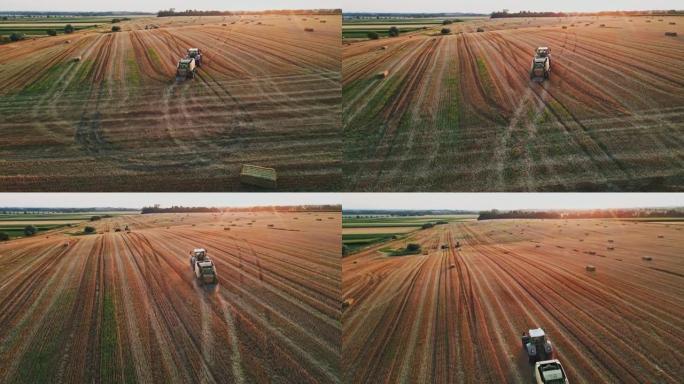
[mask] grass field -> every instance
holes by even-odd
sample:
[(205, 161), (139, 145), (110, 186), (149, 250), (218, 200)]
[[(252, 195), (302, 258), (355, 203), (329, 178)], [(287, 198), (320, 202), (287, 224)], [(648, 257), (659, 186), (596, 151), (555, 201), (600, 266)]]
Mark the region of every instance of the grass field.
[(131, 211), (112, 211), (108, 212), (98, 211), (92, 212), (66, 213), (37, 213), (29, 212), (28, 214), (18, 213), (14, 213), (0, 214), (0, 232), (6, 233), (10, 238), (25, 237), (24, 230), (26, 226), (33, 225), (39, 230), (35, 237), (44, 233), (44, 232), (62, 228), (68, 228), (80, 225), (90, 221), (91, 217), (96, 216), (117, 216), (125, 214), (130, 215)]
[(20, 33), (26, 35), (26, 37), (41, 36), (47, 36), (47, 30), (54, 30), (59, 34), (64, 34), (64, 28), (67, 24), (71, 24), (76, 31), (100, 27), (104, 25), (111, 24), (113, 17), (41, 17), (30, 18), (24, 17), (18, 17), (5, 20), (0, 20), (0, 36), (8, 36), (13, 33)]
[[(343, 298), (348, 305), (342, 316), (343, 331), (342, 372), (347, 383), (531, 383), (533, 370), (521, 345), (520, 333), (531, 328), (543, 327), (552, 343), (555, 357), (562, 362), (570, 383), (678, 383), (684, 351), (684, 286), (680, 283), (684, 273), (684, 230), (681, 226), (658, 223), (582, 219), (578, 220), (501, 220), (456, 222), (416, 232), (409, 241), (423, 246), (421, 254), (390, 257), (391, 251), (405, 247), (406, 240), (400, 239), (362, 250), (343, 258)], [(587, 264), (596, 267), (594, 272), (586, 271)]]
[[(179, 17), (138, 17), (119, 23), (122, 32), (110, 33), (111, 24), (67, 35), (36, 38), (0, 46), (0, 144), (0, 190), (5, 191), (155, 191), (221, 191), (258, 189), (240, 182), (240, 169), (244, 163), (274, 168), (278, 175), (278, 190), (336, 190), (341, 180), (341, 133), (340, 16), (247, 15), (243, 16)], [(203, 62), (194, 79), (176, 80), (176, 65), (192, 46), (203, 50)]]
[[(601, 17), (488, 19), (470, 20), (449, 25), (451, 35), (440, 35), (441, 25), (395, 38), (345, 42), (343, 49), (343, 112), (345, 139), (344, 172), (346, 189), (358, 191), (680, 191), (684, 189), (684, 146), (681, 138), (684, 131), (684, 62), (680, 59), (684, 54), (684, 17)], [(552, 56), (550, 78), (542, 82), (530, 80), (530, 64), (537, 46), (550, 46)], [(664, 35), (669, 31), (679, 33), (676, 37)]]
[(342, 240), (348, 251), (353, 252), (365, 247), (395, 239), (405, 239), (412, 233), (421, 229), (421, 226), (427, 223), (471, 221), (477, 217), (472, 215), (437, 215), (435, 216), (402, 216), (380, 217), (365, 217), (343, 216), (342, 227)]

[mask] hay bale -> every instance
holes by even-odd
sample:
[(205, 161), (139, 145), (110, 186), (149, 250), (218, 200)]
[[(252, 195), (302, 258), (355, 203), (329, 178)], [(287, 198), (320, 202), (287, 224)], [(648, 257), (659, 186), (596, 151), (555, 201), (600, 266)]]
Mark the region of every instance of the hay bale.
[(224, 227), (224, 230), (229, 231), (230, 229), (230, 227)]
[(642, 256), (642, 259), (645, 261), (652, 261), (652, 257), (650, 256)]
[(451, 269), (455, 268), (455, 264), (450, 264), (449, 269)]
[(677, 37), (675, 36), (677, 36), (677, 32), (665, 32), (665, 36)]
[(479, 32), (483, 32), (485, 31), (484, 28), (480, 27), (478, 27), (476, 31)]
[(382, 46), (381, 45), (380, 50), (387, 50), (388, 48), (388, 46), (384, 45), (386, 46)]
[(585, 270), (586, 268), (586, 271), (590, 272), (594, 272), (596, 271), (596, 267), (592, 265), (586, 265)]
[(269, 224), (266, 226), (270, 227), (274, 227), (274, 224)]
[(387, 78), (389, 74), (389, 71), (387, 70), (385, 70), (383, 71), (379, 73), (378, 73), (377, 77), (381, 78), (382, 79)]
[(604, 27), (607, 25), (603, 24), (600, 24), (600, 27)]
[(567, 29), (567, 26), (562, 26), (562, 29)]
[(662, 235), (658, 235), (658, 238), (664, 238), (664, 236)]
[(670, 22), (669, 25), (676, 25), (676, 23), (674, 22)]
[(609, 246), (608, 245), (607, 250), (614, 250), (614, 247), (613, 246)]
[(349, 307), (354, 304), (355, 300), (352, 298), (348, 298), (344, 300), (342, 304), (342, 309), (345, 309)]
[(306, 32), (314, 32), (314, 28), (313, 28), (308, 27), (304, 29)]
[(611, 239), (608, 240), (609, 243), (613, 243), (615, 241)]
[(266, 188), (275, 189), (277, 188), (277, 175), (275, 169), (253, 165), (243, 164), (240, 173), (240, 183)]
[(73, 61), (76, 62), (80, 62), (81, 60), (81, 56), (77, 56), (73, 58)]

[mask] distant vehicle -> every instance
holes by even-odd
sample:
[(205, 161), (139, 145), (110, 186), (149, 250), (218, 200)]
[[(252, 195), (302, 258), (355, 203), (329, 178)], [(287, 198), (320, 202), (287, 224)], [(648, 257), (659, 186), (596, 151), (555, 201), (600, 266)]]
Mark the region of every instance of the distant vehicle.
[(197, 66), (196, 65), (195, 59), (191, 58), (183, 58), (178, 62), (177, 69), (176, 77), (178, 80), (183, 79), (192, 79), (195, 77), (196, 71)]
[(218, 280), (214, 263), (209, 258), (205, 249), (201, 248), (195, 248), (190, 254), (190, 264), (193, 272), (201, 284), (214, 284), (218, 283)]
[(193, 58), (195, 61), (197, 67), (201, 67), (202, 65), (202, 54), (200, 49), (198, 48), (189, 48), (187, 52), (187, 57), (185, 58)]
[(550, 49), (547, 47), (538, 47), (535, 52), (530, 71), (530, 79), (548, 79), (550, 74), (551, 68), (551, 58)]
[(569, 384), (567, 377), (562, 365), (558, 359), (540, 361), (536, 363), (534, 368), (535, 382), (538, 384)]
[(530, 363), (534, 363), (538, 361), (548, 360), (553, 358), (553, 349), (551, 344), (542, 328), (537, 328), (535, 329), (530, 329), (527, 334), (524, 332), (521, 338), (522, 345), (526, 352)]

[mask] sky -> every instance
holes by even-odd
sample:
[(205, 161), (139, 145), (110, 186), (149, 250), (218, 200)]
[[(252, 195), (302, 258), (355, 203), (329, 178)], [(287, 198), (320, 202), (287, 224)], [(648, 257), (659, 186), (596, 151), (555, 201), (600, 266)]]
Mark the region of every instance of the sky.
[(334, 194), (314, 193), (0, 193), (0, 207), (60, 208), (92, 208), (103, 207), (126, 208), (140, 208), (157, 204), (166, 207), (174, 205), (216, 207), (236, 207), (282, 205), (303, 205), (340, 204)]
[(346, 193), (339, 195), (339, 203), (343, 204), (343, 209), (438, 209), (471, 210), (476, 211), (494, 209), (504, 210), (525, 209), (593, 209), (684, 206), (684, 194), (670, 193), (415, 193)]
[(341, 0), (261, 0), (239, 1), (202, 0), (190, 1), (166, 0), (121, 0), (113, 1), (93, 0), (89, 1), (81, 0), (61, 0), (57, 2), (50, 0), (1, 0), (0, 5), (0, 11), (112, 11), (155, 12), (162, 9), (175, 8), (179, 10), (191, 9), (206, 10), (255, 10), (278, 9), (322, 9), (341, 8)]
[(236, 207), (274, 205), (299, 205), (342, 204), (344, 209), (434, 209), (479, 210), (498, 209), (502, 210), (523, 209), (582, 209), (684, 206), (684, 194), (666, 193), (0, 193), (0, 207), (90, 208), (95, 207), (137, 208), (158, 204), (165, 206), (178, 205), (191, 206)]
[(504, 9), (508, 9), (512, 12), (524, 10), (539, 11), (591, 11), (614, 10), (641, 10), (664, 9), (683, 9), (684, 5), (681, 0), (605, 0), (601, 1), (591, 0), (554, 1), (542, 0), (464, 0), (460, 1), (446, 0), (356, 0), (341, 0), (343, 12), (419, 12), (423, 13), (442, 12), (488, 13)]

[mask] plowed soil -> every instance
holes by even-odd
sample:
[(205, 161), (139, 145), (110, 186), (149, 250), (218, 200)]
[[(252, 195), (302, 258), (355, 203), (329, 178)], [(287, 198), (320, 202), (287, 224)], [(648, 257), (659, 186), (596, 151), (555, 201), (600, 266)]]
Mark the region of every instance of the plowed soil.
[[(456, 191), (673, 190), (684, 190), (683, 156), (684, 112), (684, 17), (580, 17), (562, 18), (473, 20), (449, 25), (451, 35), (440, 35), (440, 27), (392, 38), (352, 43), (343, 47), (343, 116), (345, 127), (345, 179), (350, 189), (361, 191), (395, 190)], [(550, 46), (552, 55), (550, 79), (544, 82), (530, 81), (529, 71), (534, 51), (537, 46)], [(678, 37), (665, 36), (665, 32), (678, 32)], [(390, 73), (385, 79), (377, 75), (386, 70)]]
[[(254, 382), (339, 383), (340, 339), (340, 213), (266, 213), (168, 214), (118, 217), (97, 222), (98, 235), (70, 236), (75, 228), (0, 244), (0, 383), (122, 383), (126, 382), (155, 383), (185, 382), (206, 383), (249, 383)], [(206, 247), (217, 268), (219, 283), (213, 287), (199, 285), (189, 266), (189, 252), (195, 247)], [(113, 231), (126, 225), (132, 229), (131, 233)]]
[[(250, 189), (237, 181), (242, 163), (273, 167), (278, 171), (280, 190), (329, 190), (339, 183), (341, 150), (340, 69), (340, 16), (263, 16), (143, 18), (120, 23), (123, 32), (113, 33), (103, 29), (55, 37), (41, 38), (0, 46), (0, 168), (0, 190), (101, 191), (133, 190), (150, 191), (218, 191)], [(203, 64), (194, 80), (176, 81), (176, 65), (191, 46), (203, 50)]]
[[(343, 314), (343, 370), (347, 382), (360, 383), (437, 383), (532, 383), (532, 370), (521, 344), (520, 335), (531, 328), (543, 327), (554, 345), (555, 355), (563, 364), (571, 383), (678, 383), (684, 371), (681, 363), (684, 358), (684, 258), (684, 233), (681, 226), (657, 223), (592, 220), (504, 220), (443, 225), (416, 233), (408, 242), (419, 242), (429, 255), (388, 257), (376, 251), (387, 243), (343, 259), (343, 296), (353, 301)], [(395, 241), (389, 246), (404, 247), (404, 241)], [(586, 265), (596, 266), (596, 272), (586, 272)], [(652, 261), (643, 261), (642, 256), (652, 256)]]

